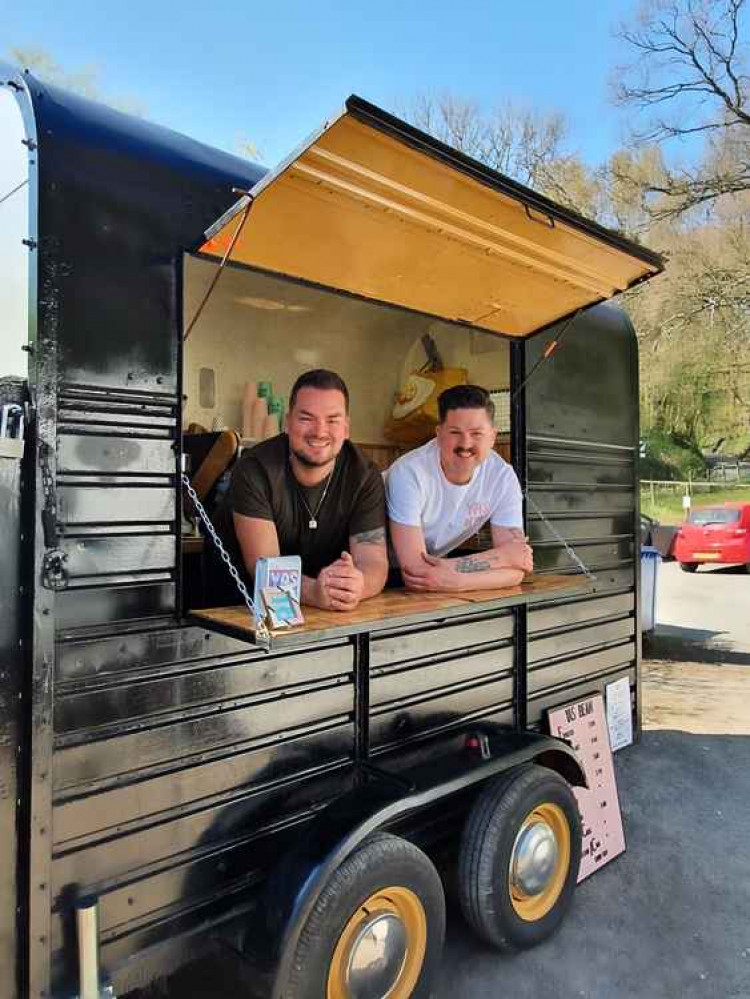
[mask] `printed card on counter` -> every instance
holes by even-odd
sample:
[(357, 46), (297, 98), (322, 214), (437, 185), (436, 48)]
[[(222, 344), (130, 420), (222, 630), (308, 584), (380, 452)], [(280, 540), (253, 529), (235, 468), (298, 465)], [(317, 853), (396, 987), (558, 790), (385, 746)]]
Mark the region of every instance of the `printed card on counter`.
[(256, 564), (254, 594), (256, 615), (264, 619), (271, 630), (277, 630), (305, 623), (300, 607), (302, 571), (301, 560), (299, 556), (260, 557)]

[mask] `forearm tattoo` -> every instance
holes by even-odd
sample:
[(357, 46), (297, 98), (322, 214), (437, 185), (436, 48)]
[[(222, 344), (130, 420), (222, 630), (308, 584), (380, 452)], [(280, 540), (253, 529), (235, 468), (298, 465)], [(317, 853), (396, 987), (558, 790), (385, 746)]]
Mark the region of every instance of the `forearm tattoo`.
[(385, 542), (386, 534), (384, 526), (372, 530), (363, 532), (352, 536), (352, 541), (361, 544), (383, 545)]
[(474, 555), (469, 557), (457, 559), (454, 564), (456, 569), (459, 573), (470, 573), (491, 570), (493, 566), (491, 561), (487, 559), (476, 558)]

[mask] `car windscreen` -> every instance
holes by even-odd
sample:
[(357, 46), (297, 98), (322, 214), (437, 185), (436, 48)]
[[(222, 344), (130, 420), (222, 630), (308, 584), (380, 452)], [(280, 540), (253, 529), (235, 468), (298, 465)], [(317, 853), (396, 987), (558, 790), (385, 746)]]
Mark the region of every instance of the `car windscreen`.
[(739, 521), (740, 517), (740, 513), (739, 509), (725, 508), (704, 509), (694, 510), (689, 516), (688, 523), (697, 525), (720, 524), (731, 524)]

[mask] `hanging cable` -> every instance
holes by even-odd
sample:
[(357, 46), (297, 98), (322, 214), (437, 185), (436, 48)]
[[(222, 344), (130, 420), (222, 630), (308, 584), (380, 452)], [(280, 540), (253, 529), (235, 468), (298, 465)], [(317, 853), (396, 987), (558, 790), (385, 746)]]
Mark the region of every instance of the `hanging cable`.
[(552, 356), (559, 346), (565, 334), (582, 313), (584, 309), (580, 309), (567, 319), (567, 321), (560, 331), (546, 346), (541, 356), (534, 365), (522, 382), (515, 390), (510, 400), (511, 405), (528, 383), (537, 370)]
[(253, 200), (248, 195), (248, 202), (244, 210), (241, 218), (232, 236), (231, 240), (206, 292), (184, 334), (183, 340), (186, 341), (205, 307), (221, 275), (246, 222), (253, 204)]
[(28, 179), (29, 178), (25, 179), (19, 184), (0, 199), (0, 206), (6, 201), (13, 195), (19, 191), (28, 184)]

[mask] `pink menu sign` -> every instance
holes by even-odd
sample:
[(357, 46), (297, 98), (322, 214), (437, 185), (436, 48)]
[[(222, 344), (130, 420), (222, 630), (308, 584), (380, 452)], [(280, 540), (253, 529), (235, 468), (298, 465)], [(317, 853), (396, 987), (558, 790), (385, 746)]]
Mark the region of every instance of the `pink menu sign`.
[(625, 841), (607, 725), (602, 695), (597, 693), (576, 702), (547, 711), (550, 733), (571, 745), (579, 759), (586, 775), (588, 788), (574, 788), (583, 826), (583, 849), (578, 879), (579, 883), (596, 870), (625, 851)]

